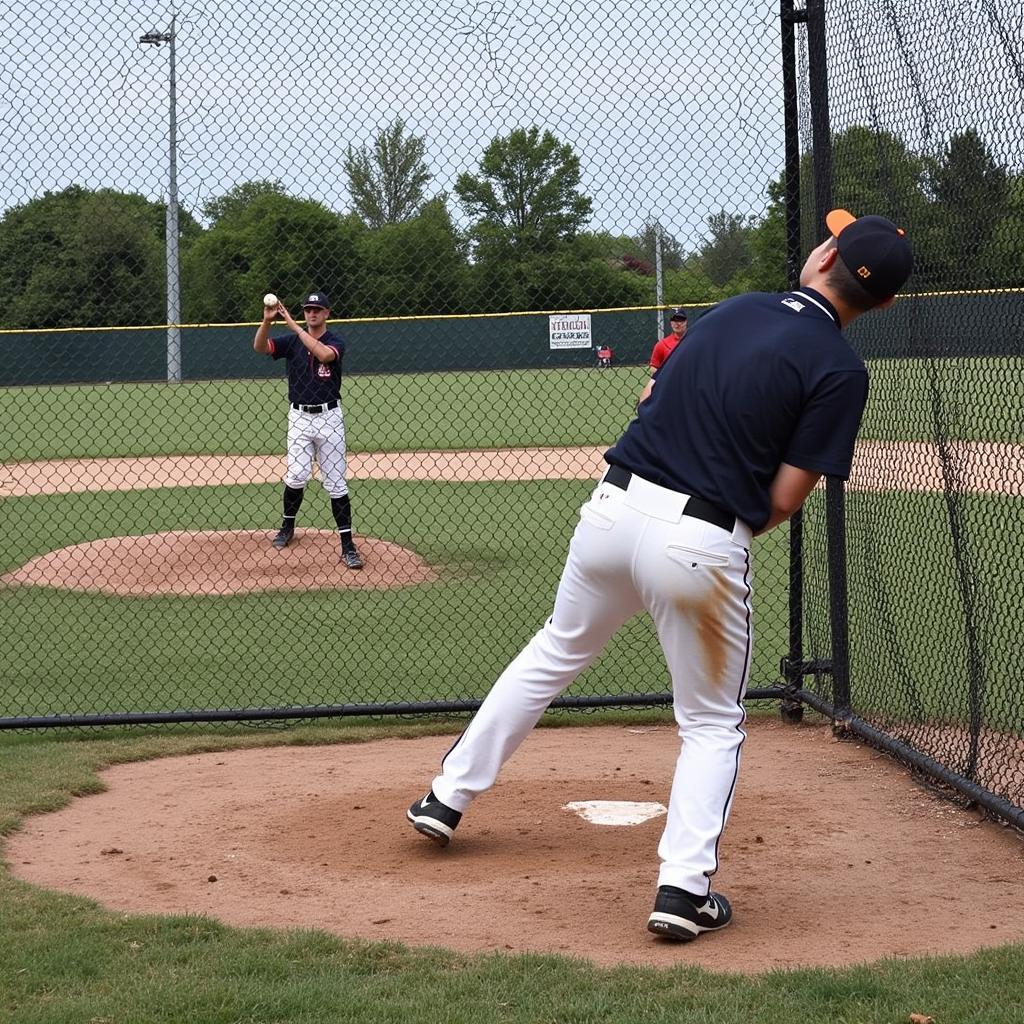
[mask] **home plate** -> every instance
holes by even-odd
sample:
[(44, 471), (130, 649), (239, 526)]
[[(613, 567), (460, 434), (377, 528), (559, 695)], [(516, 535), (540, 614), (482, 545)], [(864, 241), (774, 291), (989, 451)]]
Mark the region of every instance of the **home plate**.
[(656, 802), (598, 801), (580, 801), (567, 803), (563, 808), (575, 813), (587, 821), (595, 824), (619, 826), (640, 824), (648, 820), (667, 813), (666, 806)]

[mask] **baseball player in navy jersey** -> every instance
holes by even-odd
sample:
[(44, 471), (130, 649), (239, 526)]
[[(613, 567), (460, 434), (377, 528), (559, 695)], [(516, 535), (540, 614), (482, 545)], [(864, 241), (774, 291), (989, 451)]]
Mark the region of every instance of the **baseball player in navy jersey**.
[[(263, 320), (256, 333), (253, 344), (254, 350), (287, 361), (289, 408), (287, 443), (287, 468), (284, 491), (282, 525), (271, 543), (278, 549), (286, 548), (293, 540), (296, 518), (312, 471), (314, 456), (320, 467), (323, 485), (329, 496), (340, 539), (342, 559), (350, 569), (362, 569), (363, 561), (353, 541), (351, 507), (346, 476), (346, 450), (344, 420), (340, 402), (341, 366), (346, 343), (326, 327), (331, 302), (323, 292), (313, 292), (306, 296), (302, 306), (306, 327), (300, 327), (281, 303), (263, 308)], [(274, 338), (269, 337), (270, 325), (279, 315), (294, 333)]]
[(660, 874), (648, 931), (681, 942), (730, 924), (730, 902), (710, 886), (718, 867), (719, 843), (734, 797), (744, 736), (744, 697), (752, 654), (751, 537), (776, 527), (797, 511), (822, 475), (847, 478), (868, 388), (867, 370), (840, 331), (868, 309), (887, 307), (911, 273), (912, 253), (902, 230), (885, 218), (832, 211), (826, 220), (831, 236), (809, 255), (793, 292), (748, 294), (728, 299), (703, 315), (641, 395), (636, 417), (605, 457), (608, 467), (580, 514), (550, 618), (497, 681), (461, 737), (447, 753), (428, 793), (411, 805), (407, 816), (417, 831), (445, 845), (475, 797), (493, 785), (501, 767), (523, 741), (551, 701), (596, 658), (612, 635), (630, 618), (646, 608), (655, 624), (671, 677), (676, 724), (683, 742), (674, 773), (665, 827), (659, 843)]

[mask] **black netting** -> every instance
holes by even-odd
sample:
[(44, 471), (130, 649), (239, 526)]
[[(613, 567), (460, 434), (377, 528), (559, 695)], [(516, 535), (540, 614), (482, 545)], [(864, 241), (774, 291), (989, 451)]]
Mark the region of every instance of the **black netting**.
[[(993, 0), (970, 7), (929, 0), (916, 4), (854, 1), (828, 5), (827, 72), (833, 202), (858, 213), (883, 213), (905, 227), (915, 249), (915, 274), (892, 310), (863, 317), (847, 333), (872, 370), (872, 388), (853, 475), (846, 490), (850, 711), (878, 731), (1019, 808), (1024, 808), (1024, 726), (1018, 610), (1024, 588), (1021, 547), (1024, 536), (1022, 417), (1024, 354), (1024, 150), (1019, 126), (1024, 116), (1020, 6)], [(808, 510), (807, 626), (818, 658), (834, 655), (829, 627), (825, 500), (817, 495)], [(830, 174), (821, 152), (805, 157), (807, 177)], [(805, 224), (821, 223), (810, 189), (804, 194)], [(802, 126), (808, 145), (814, 119), (806, 108)]]
[[(477, 699), (547, 615), (578, 507), (600, 468), (600, 453), (627, 425), (670, 306), (686, 305), (692, 320), (723, 295), (784, 285), (783, 128), (778, 10), (760, 1), (702, 7), (603, 0), (391, 5), (205, 0), (184, 5), (15, 0), (6, 4), (0, 63), (0, 394), (6, 427), (0, 446), (0, 629), (4, 636), (0, 718), (451, 702)], [(309, 290), (325, 290), (346, 345), (343, 392), (354, 530), (367, 564), (358, 578), (341, 563), (329, 499), (316, 481), (307, 488), (294, 544), (278, 552), (269, 543), (280, 522), (288, 405), (281, 365), (252, 351), (264, 293), (274, 292), (295, 312)], [(668, 677), (648, 620), (637, 620), (572, 690), (576, 696), (665, 695)], [(752, 684), (774, 684), (786, 642), (786, 539), (759, 541), (759, 644)], [(611, 366), (598, 368), (598, 349), (612, 349)]]

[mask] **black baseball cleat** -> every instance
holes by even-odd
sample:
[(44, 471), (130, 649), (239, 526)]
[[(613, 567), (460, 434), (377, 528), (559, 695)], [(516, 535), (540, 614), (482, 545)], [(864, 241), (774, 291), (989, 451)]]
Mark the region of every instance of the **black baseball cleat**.
[(407, 817), (417, 831), (444, 846), (448, 845), (455, 829), (461, 820), (462, 814), (441, 803), (430, 790), (425, 797), (413, 803), (407, 812)]
[(711, 893), (706, 896), (697, 896), (674, 886), (660, 886), (657, 893), (654, 910), (649, 917), (647, 928), (649, 932), (661, 937), (680, 942), (688, 942), (698, 937), (701, 933), (718, 930), (727, 926), (733, 917), (729, 901), (721, 894)]
[(341, 553), (341, 558), (349, 569), (357, 570), (363, 568), (363, 560), (356, 548), (353, 547), (346, 550), (344, 548)]
[(294, 535), (294, 528), (282, 527), (275, 536), (272, 541), (272, 546), (276, 549), (280, 550), (285, 548), (292, 542)]

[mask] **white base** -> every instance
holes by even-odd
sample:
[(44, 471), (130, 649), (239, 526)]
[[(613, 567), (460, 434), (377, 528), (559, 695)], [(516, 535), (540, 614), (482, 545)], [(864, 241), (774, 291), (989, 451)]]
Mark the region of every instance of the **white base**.
[(566, 804), (563, 808), (575, 813), (585, 820), (594, 824), (616, 826), (637, 825), (667, 813), (666, 807), (660, 803), (650, 802), (615, 801), (596, 801), (579, 801)]

